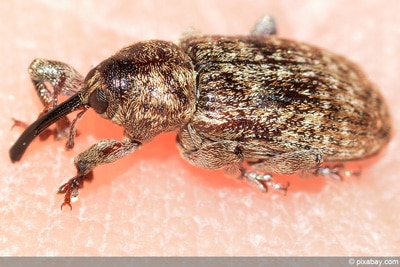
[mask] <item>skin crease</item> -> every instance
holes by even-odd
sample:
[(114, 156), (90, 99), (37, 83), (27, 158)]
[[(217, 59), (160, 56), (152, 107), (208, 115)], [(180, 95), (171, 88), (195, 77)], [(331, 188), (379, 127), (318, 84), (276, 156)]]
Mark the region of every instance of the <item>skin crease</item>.
[[(395, 234), (398, 223), (400, 196), (397, 171), (400, 161), (396, 152), (400, 149), (396, 129), (399, 120), (397, 78), (400, 63), (396, 59), (400, 42), (396, 31), (400, 24), (400, 19), (395, 13), (397, 1), (345, 2), (297, 1), (293, 8), (293, 3), (276, 1), (242, 2), (168, 2), (115, 2), (103, 5), (87, 3), (77, 8), (80, 2), (73, 2), (62, 5), (53, 1), (33, 3), (15, 1), (1, 5), (0, 10), (4, 22), (0, 29), (6, 41), (1, 43), (4, 62), (0, 67), (3, 74), (0, 87), (3, 115), (0, 119), (3, 139), (1, 150), (2, 185), (0, 189), (1, 228), (0, 255), (265, 255), (269, 256), (290, 255), (360, 255), (398, 255), (400, 240)], [(295, 177), (279, 177), (282, 182), (290, 180), (291, 186), (286, 196), (272, 191), (268, 194), (263, 194), (245, 182), (226, 178), (222, 171), (208, 171), (193, 167), (181, 159), (175, 145), (175, 134), (162, 134), (133, 154), (113, 164), (96, 168), (93, 182), (86, 184), (72, 210), (59, 211), (63, 196), (55, 194), (56, 189), (74, 175), (73, 157), (94, 143), (105, 138), (122, 139), (122, 130), (89, 111), (77, 125), (80, 134), (72, 151), (64, 152), (64, 141), (34, 141), (19, 164), (11, 164), (8, 157), (8, 149), (21, 133), (20, 129), (9, 130), (12, 116), (30, 123), (35, 119), (41, 108), (26, 71), (33, 58), (40, 57), (65, 61), (85, 75), (91, 67), (130, 43), (153, 38), (176, 41), (187, 27), (192, 26), (207, 34), (247, 34), (258, 18), (266, 13), (271, 13), (278, 21), (278, 36), (296, 39), (317, 45), (346, 56), (360, 64), (371, 80), (377, 84), (387, 101), (393, 117), (394, 135), (384, 154), (369, 168), (365, 170), (360, 178), (347, 178), (344, 183), (322, 178), (299, 179)]]

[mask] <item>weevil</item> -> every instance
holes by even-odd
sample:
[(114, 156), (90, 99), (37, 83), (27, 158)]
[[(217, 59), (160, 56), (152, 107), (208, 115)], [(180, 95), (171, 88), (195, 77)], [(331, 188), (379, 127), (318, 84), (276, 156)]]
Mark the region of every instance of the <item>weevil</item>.
[[(334, 177), (340, 176), (336, 163), (364, 159), (377, 154), (388, 141), (391, 130), (390, 116), (383, 97), (358, 66), (343, 57), (312, 45), (277, 37), (274, 20), (267, 15), (255, 27), (249, 36), (209, 36), (190, 34), (182, 37), (179, 44), (158, 40), (142, 41), (124, 48), (89, 71), (85, 78), (69, 65), (58, 61), (35, 59), (28, 68), (36, 91), (45, 107), (40, 117), (26, 129), (9, 151), (12, 162), (19, 161), (32, 140), (43, 133), (51, 125), (56, 122), (56, 133), (60, 136), (68, 136), (67, 147), (72, 149), (76, 133), (75, 124), (87, 109), (91, 108), (102, 117), (124, 127), (123, 140), (102, 140), (75, 157), (76, 175), (59, 188), (58, 192), (66, 194), (61, 208), (66, 205), (71, 208), (71, 199), (76, 197), (85, 180), (92, 178), (92, 171), (98, 165), (113, 162), (133, 152), (162, 132), (177, 131), (177, 147), (183, 158), (193, 165), (209, 169), (224, 169), (230, 175), (249, 180), (265, 191), (270, 187), (285, 191), (288, 186), (274, 182), (273, 174), (289, 174), (310, 170), (317, 174), (328, 174)], [(72, 122), (65, 115), (78, 110), (82, 110)], [(58, 104), (58, 94), (70, 96), (65, 102)]]

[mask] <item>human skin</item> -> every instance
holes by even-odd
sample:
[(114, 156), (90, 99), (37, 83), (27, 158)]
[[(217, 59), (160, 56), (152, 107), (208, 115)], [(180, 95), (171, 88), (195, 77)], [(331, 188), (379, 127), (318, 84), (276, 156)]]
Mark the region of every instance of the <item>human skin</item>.
[[(0, 67), (0, 91), (2, 110), (0, 133), (2, 139), (0, 168), (2, 173), (0, 191), (0, 255), (170, 255), (209, 255), (320, 256), (335, 255), (346, 256), (399, 255), (400, 239), (398, 232), (398, 217), (400, 213), (400, 189), (397, 172), (400, 161), (397, 128), (400, 118), (398, 86), (400, 35), (400, 17), (396, 14), (400, 7), (398, 1), (267, 1), (204, 1), (183, 1), (97, 1), (89, 2), (71, 1), (11, 1), (0, 4), (0, 24), (2, 63)], [(286, 195), (271, 190), (266, 195), (245, 181), (227, 178), (222, 171), (203, 170), (190, 165), (181, 158), (175, 146), (175, 133), (162, 134), (133, 154), (114, 163), (95, 168), (93, 181), (85, 184), (71, 212), (68, 208), (60, 211), (63, 196), (55, 194), (57, 188), (76, 173), (72, 158), (99, 140), (108, 138), (122, 139), (122, 129), (90, 111), (78, 122), (79, 136), (72, 151), (64, 151), (65, 140), (34, 141), (19, 163), (11, 164), (7, 151), (23, 130), (15, 127), (11, 131), (12, 117), (28, 122), (34, 121), (41, 110), (27, 72), (27, 67), (34, 57), (40, 57), (68, 62), (84, 75), (94, 66), (123, 47), (140, 40), (157, 39), (176, 41), (188, 27), (193, 27), (205, 34), (247, 34), (257, 19), (268, 12), (277, 19), (279, 36), (307, 42), (330, 50), (347, 57), (361, 65), (372, 81), (377, 84), (386, 99), (393, 118), (393, 138), (380, 157), (364, 163), (361, 177), (349, 177), (341, 182), (328, 178), (314, 177), (302, 180), (298, 176), (278, 177), (281, 182), (290, 181), (291, 185)]]

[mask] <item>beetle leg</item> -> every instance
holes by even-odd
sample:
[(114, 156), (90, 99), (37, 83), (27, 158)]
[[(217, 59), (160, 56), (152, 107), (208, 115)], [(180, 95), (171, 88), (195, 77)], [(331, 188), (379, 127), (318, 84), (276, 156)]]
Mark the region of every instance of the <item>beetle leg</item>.
[(292, 174), (298, 171), (309, 170), (317, 168), (323, 160), (321, 154), (312, 150), (301, 150), (279, 154), (268, 158), (259, 163), (251, 164), (251, 167), (257, 170), (270, 173), (287, 174)]
[(83, 183), (85, 180), (90, 181), (93, 179), (93, 173), (91, 170), (88, 174), (84, 175), (79, 175), (72, 178), (66, 183), (61, 186), (58, 190), (58, 193), (62, 193), (65, 194), (64, 201), (61, 206), (61, 210), (64, 206), (69, 206), (72, 211), (72, 207), (71, 202), (78, 198), (78, 189), (82, 188), (83, 187)]
[[(38, 116), (41, 117), (56, 106), (58, 105), (58, 96), (60, 95), (71, 96), (77, 92), (83, 87), (84, 79), (74, 68), (62, 62), (43, 59), (36, 59), (30, 64), (29, 69), (30, 76), (36, 92), (44, 107), (42, 111)], [(57, 139), (68, 136), (71, 123), (66, 116), (56, 122), (56, 129), (52, 132)], [(49, 136), (49, 131), (41, 136), (42, 140), (44, 136)], [(14, 125), (21, 125), (18, 120)]]
[(278, 183), (273, 183), (273, 177), (268, 173), (291, 174), (300, 171), (318, 168), (322, 160), (322, 156), (318, 153), (308, 150), (300, 150), (302, 151), (297, 151), (280, 154), (266, 159), (264, 161), (256, 163), (250, 163), (250, 166), (254, 169), (265, 173), (249, 172), (244, 172), (243, 177), (252, 183), (256, 184), (259, 189), (264, 192), (268, 191), (268, 187), (283, 191), (285, 194), (289, 186), (289, 182), (285, 185)]
[(96, 166), (113, 162), (135, 151), (140, 147), (141, 143), (127, 139), (123, 141), (113, 140), (103, 140), (95, 144), (77, 156), (74, 161), (77, 171), (77, 175), (64, 184), (59, 188), (58, 193), (64, 193), (65, 195), (64, 201), (61, 208), (66, 205), (71, 207), (71, 201), (78, 196), (78, 189), (82, 187), (84, 181), (92, 179), (92, 171)]
[(70, 129), (68, 133), (67, 141), (65, 145), (66, 149), (69, 150), (73, 148), (74, 146), (75, 137), (80, 133), (75, 129), (77, 121), (83, 116), (83, 115), (87, 110), (88, 109), (83, 109), (85, 110), (80, 111), (74, 119), (70, 124), (69, 129)]
[(342, 181), (345, 177), (355, 176), (359, 176), (361, 173), (361, 169), (359, 166), (357, 169), (351, 170), (345, 168), (343, 164), (335, 164), (337, 165), (329, 166), (318, 166), (315, 171), (313, 175), (318, 175), (327, 176), (332, 178), (336, 180)]
[[(272, 176), (268, 174), (261, 174), (254, 172), (248, 171), (242, 166), (243, 156), (240, 148), (237, 142), (231, 141), (214, 142), (202, 144), (195, 148), (191, 146), (196, 142), (188, 144), (186, 141), (194, 141), (196, 138), (193, 131), (190, 139), (184, 139), (185, 135), (180, 135), (178, 139), (178, 147), (180, 148), (182, 157), (192, 164), (198, 166), (209, 169), (214, 169), (223, 168), (226, 174), (232, 177), (240, 178), (244, 178), (253, 183), (262, 191), (267, 192), (269, 187), (278, 190), (286, 192), (289, 184), (285, 185), (274, 182)], [(185, 147), (191, 147), (192, 150), (185, 149)]]
[(264, 192), (268, 192), (268, 188), (271, 188), (275, 190), (283, 191), (284, 196), (290, 184), (288, 181), (285, 186), (284, 184), (274, 182), (273, 176), (267, 173), (260, 173), (253, 171), (249, 171), (240, 163), (235, 163), (237, 164), (232, 164), (225, 167), (224, 170), (227, 175), (232, 177), (236, 177), (240, 179), (245, 179), (251, 183), (255, 184), (260, 190)]
[(212, 142), (203, 144), (195, 149), (191, 150), (187, 150), (180, 144), (177, 146), (180, 148), (182, 157), (186, 160), (193, 165), (204, 168), (209, 169), (218, 169), (227, 167), (229, 169), (228, 172), (237, 173), (236, 165), (242, 161), (242, 156), (240, 151), (237, 147), (237, 142), (231, 141), (222, 141), (218, 142)]
[(255, 172), (245, 172), (242, 177), (246, 179), (250, 182), (256, 185), (261, 191), (266, 192), (267, 192), (269, 187), (274, 188), (272, 189), (283, 191), (285, 195), (290, 184), (288, 181), (286, 185), (285, 185), (278, 183), (273, 182), (273, 177), (269, 174), (262, 174)]
[(268, 15), (266, 15), (260, 19), (254, 27), (251, 32), (251, 35), (254, 36), (258, 36), (265, 37), (271, 35), (276, 35), (277, 33), (276, 27), (276, 23), (273, 17)]

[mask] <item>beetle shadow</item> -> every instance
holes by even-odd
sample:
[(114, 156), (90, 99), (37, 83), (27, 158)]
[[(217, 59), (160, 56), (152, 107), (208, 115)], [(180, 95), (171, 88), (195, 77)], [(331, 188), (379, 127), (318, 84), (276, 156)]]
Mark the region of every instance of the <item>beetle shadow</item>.
[[(316, 175), (312, 173), (298, 173), (290, 175), (285, 175), (273, 174), (274, 182), (284, 185), (290, 184), (289, 185), (286, 195), (301, 192), (313, 194), (320, 193), (327, 186), (331, 183), (344, 186), (345, 184), (357, 182), (363, 175), (368, 173), (369, 166), (379, 159), (380, 155), (379, 155), (360, 161), (358, 161), (343, 163), (343, 173), (352, 173), (347, 176), (343, 176), (342, 179), (336, 179), (330, 176)], [(185, 165), (185, 170), (189, 177), (195, 177), (196, 181), (194, 182), (202, 186), (213, 188), (217, 190), (229, 188), (235, 190), (242, 190), (248, 188), (251, 190), (259, 190), (257, 187), (244, 179), (233, 178), (226, 175), (223, 170), (205, 170), (186, 163)], [(284, 192), (280, 190), (275, 190), (270, 187), (267, 194), (284, 194)], [(332, 167), (338, 164), (332, 163)]]

